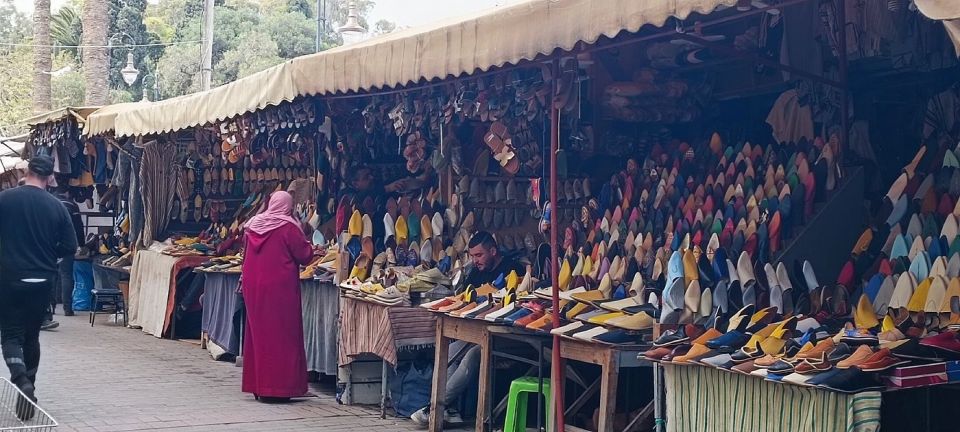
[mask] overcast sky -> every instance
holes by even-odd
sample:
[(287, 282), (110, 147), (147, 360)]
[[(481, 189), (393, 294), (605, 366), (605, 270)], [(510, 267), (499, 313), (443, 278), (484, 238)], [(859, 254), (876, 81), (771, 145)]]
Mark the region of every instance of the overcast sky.
[[(401, 26), (416, 26), (440, 19), (461, 15), (496, 6), (511, 3), (518, 0), (376, 0), (376, 5), (371, 17), (371, 22), (375, 22), (380, 19), (386, 19), (394, 22)], [(33, 0), (13, 0), (19, 10), (32, 14)], [(66, 0), (52, 0), (53, 9), (55, 10), (67, 2)], [(152, 3), (163, 0), (147, 0)]]

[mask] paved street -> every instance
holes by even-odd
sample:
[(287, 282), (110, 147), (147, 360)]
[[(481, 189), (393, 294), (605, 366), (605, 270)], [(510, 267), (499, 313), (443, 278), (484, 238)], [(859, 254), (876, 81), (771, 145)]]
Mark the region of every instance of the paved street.
[(254, 401), (252, 396), (240, 392), (240, 369), (229, 363), (212, 361), (206, 351), (190, 343), (156, 339), (137, 330), (126, 329), (107, 323), (105, 316), (93, 329), (87, 325), (86, 315), (70, 318), (57, 316), (62, 325), (58, 330), (41, 334), (43, 350), (37, 394), (43, 407), (61, 423), (57, 431), (138, 431), (153, 430), (176, 431), (288, 431), (321, 430), (330, 432), (362, 430), (366, 432), (413, 430), (412, 423), (402, 419), (381, 420), (372, 409), (338, 405), (330, 389), (311, 388), (319, 397), (290, 404), (268, 405)]

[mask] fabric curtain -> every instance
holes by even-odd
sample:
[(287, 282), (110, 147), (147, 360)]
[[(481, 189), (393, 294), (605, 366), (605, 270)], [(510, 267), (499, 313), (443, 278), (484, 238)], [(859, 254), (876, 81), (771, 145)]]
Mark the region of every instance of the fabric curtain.
[(853, 394), (845, 394), (809, 387), (769, 382), (757, 377), (717, 370), (711, 367), (670, 365), (664, 364), (668, 432), (689, 431), (707, 432), (742, 431), (790, 431), (803, 432), (826, 431), (875, 432), (880, 429), (881, 411), (881, 393), (876, 391)]

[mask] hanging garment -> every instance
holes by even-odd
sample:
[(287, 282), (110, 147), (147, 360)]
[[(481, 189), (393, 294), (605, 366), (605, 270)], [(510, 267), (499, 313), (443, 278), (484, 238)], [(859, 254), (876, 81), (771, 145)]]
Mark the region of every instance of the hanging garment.
[(950, 88), (932, 97), (928, 102), (924, 122), (924, 138), (929, 138), (936, 133), (952, 133), (957, 126), (958, 110), (960, 107), (960, 97), (956, 88)]
[(142, 191), (144, 218), (144, 225), (140, 243), (145, 246), (161, 238), (170, 221), (169, 216), (173, 206), (176, 189), (176, 184), (179, 178), (175, 172), (176, 147), (173, 143), (153, 141), (145, 144), (143, 151), (143, 162), (140, 166), (140, 177), (142, 181)]
[(815, 139), (811, 107), (807, 106), (800, 106), (797, 90), (788, 90), (779, 96), (767, 117), (766, 121), (773, 129), (772, 133), (777, 142), (781, 143), (798, 142), (800, 138)]

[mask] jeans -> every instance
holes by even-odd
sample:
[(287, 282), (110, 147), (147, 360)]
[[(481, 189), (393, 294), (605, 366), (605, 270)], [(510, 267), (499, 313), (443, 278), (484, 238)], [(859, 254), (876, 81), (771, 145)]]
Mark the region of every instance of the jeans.
[(27, 383), (35, 384), (40, 358), (40, 348), (39, 337), (40, 329), (54, 281), (48, 280), (43, 282), (33, 283), (18, 281), (0, 281), (0, 344), (5, 362), (11, 374), (11, 381), (21, 387)]
[(58, 272), (56, 280), (50, 285), (49, 300), (48, 308), (46, 309), (44, 319), (51, 322), (56, 309), (56, 305), (62, 303), (64, 312), (72, 312), (73, 298), (73, 294), (75, 282), (73, 272), (74, 256), (69, 256), (62, 259), (58, 264)]
[(73, 295), (75, 286), (75, 282), (73, 270), (75, 260), (73, 256), (64, 257), (59, 264), (59, 280), (58, 280), (63, 310), (67, 312), (73, 312)]
[(448, 366), (447, 372), (448, 376), (445, 395), (444, 406), (449, 408), (472, 384), (476, 384), (479, 377), (480, 357), (480, 347), (476, 345), (472, 345), (467, 348), (465, 353), (459, 361)]

